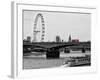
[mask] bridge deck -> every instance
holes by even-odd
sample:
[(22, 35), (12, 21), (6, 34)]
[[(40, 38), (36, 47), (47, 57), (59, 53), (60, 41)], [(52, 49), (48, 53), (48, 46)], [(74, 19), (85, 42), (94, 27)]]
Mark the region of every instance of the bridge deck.
[(90, 47), (90, 43), (84, 42), (75, 43), (69, 42), (35, 42), (33, 43), (23, 43), (23, 46), (33, 46), (47, 49), (54, 48), (59, 48), (73, 46), (71, 47), (76, 46), (84, 47), (82, 46), (86, 47)]

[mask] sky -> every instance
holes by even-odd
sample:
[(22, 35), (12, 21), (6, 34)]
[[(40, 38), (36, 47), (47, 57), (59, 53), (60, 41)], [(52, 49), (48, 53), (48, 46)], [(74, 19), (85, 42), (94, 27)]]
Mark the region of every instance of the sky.
[[(23, 24), (24, 28), (23, 26), (24, 31), (23, 36), (25, 40), (28, 37), (26, 36), (31, 36), (31, 37), (33, 41), (33, 36), (34, 22), (38, 13), (41, 13), (43, 16), (45, 23), (45, 34), (44, 41), (55, 41), (55, 39), (57, 35), (60, 36), (61, 39), (65, 41), (68, 41), (69, 35), (71, 35), (71, 38), (74, 39), (79, 39), (81, 41), (87, 41), (91, 40), (91, 14), (79, 13), (63, 12), (56, 12), (40, 11), (30, 11), (26, 10), (22, 12), (24, 13), (23, 16), (24, 14), (23, 18), (24, 22)], [(37, 25), (37, 30), (38, 30), (41, 32), (37, 34), (37, 41), (41, 40), (40, 39), (42, 27), (41, 26), (42, 22), (41, 24), (41, 18), (38, 18)]]

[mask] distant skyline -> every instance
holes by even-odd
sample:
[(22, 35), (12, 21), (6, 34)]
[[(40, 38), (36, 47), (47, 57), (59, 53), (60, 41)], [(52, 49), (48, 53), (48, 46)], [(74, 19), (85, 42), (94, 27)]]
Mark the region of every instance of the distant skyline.
[[(64, 13), (56, 12), (38, 11), (24, 11), (24, 19), (23, 17), (24, 23), (24, 30), (23, 37), (25, 40), (27, 36), (31, 36), (33, 40), (33, 33), (34, 21), (37, 14), (40, 13), (43, 15), (45, 23), (45, 37), (44, 41), (55, 41), (57, 35), (60, 36), (61, 39), (68, 41), (69, 35), (71, 35), (71, 38), (74, 39), (79, 39), (81, 41), (90, 41), (91, 39), (91, 16), (90, 14), (86, 14), (82, 13), (83, 14), (77, 13), (66, 13), (68, 12)], [(38, 19), (37, 28), (40, 29), (41, 29), (41, 20), (40, 18)]]

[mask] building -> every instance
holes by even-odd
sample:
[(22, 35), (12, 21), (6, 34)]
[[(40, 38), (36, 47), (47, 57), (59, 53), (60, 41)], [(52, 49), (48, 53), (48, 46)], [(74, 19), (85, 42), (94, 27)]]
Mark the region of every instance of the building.
[(27, 41), (30, 42), (31, 42), (31, 37), (29, 36), (27, 36)]
[(73, 39), (72, 40), (71, 35), (69, 35), (68, 42), (79, 42), (79, 39)]
[(60, 36), (56, 36), (56, 42), (61, 42)]
[(72, 39), (72, 42), (79, 42), (79, 39)]
[(68, 42), (72, 42), (71, 37), (71, 35), (69, 35)]

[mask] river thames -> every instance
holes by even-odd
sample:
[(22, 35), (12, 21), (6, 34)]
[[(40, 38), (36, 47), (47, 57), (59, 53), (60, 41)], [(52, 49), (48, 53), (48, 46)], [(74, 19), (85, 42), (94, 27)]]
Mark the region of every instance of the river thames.
[(63, 65), (63, 64), (67, 59), (69, 57), (84, 56), (87, 55), (85, 54), (89, 55), (92, 53), (89, 51), (84, 52), (86, 53), (81, 53), (81, 51), (71, 51), (71, 53), (67, 53), (61, 52), (60, 54), (60, 58), (58, 59), (46, 59), (46, 55), (45, 54), (41, 55), (36, 55), (32, 54), (29, 56), (24, 56), (23, 59), (23, 69), (34, 69), (47, 68), (59, 67)]

